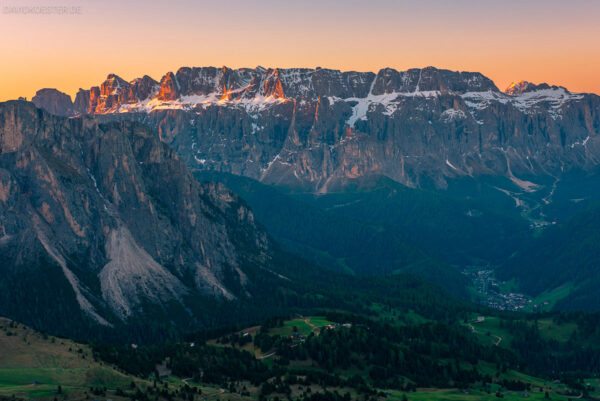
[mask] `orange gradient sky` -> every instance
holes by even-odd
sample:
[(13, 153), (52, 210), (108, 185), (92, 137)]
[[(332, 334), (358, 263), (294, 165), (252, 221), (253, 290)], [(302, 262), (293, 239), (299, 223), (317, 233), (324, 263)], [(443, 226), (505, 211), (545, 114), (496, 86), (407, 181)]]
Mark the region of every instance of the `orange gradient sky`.
[[(215, 0), (211, 1), (173, 0), (156, 2), (100, 0), (1, 0), (0, 6), (0, 100), (14, 99), (20, 96), (32, 97), (38, 88), (54, 87), (73, 96), (78, 89), (100, 84), (108, 73), (115, 73), (128, 80), (147, 74), (158, 80), (168, 71), (173, 71), (181, 66), (286, 67), (325, 67), (346, 70), (374, 71), (387, 66), (402, 70), (414, 67), (434, 66), (448, 69), (478, 71), (493, 79), (501, 90), (517, 79), (563, 85), (573, 91), (600, 92), (600, 1), (594, 0), (456, 0), (452, 1), (354, 0)], [(68, 15), (22, 13), (13, 7), (53, 6), (76, 7), (76, 12)]]

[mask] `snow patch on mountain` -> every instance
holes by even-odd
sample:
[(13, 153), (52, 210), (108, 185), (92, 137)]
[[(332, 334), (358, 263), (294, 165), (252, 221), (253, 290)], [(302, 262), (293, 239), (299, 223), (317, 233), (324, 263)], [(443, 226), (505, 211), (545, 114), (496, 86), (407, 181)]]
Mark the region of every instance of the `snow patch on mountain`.
[(453, 170), (460, 171), (457, 167), (452, 164), (447, 158), (445, 162), (446, 164), (446, 165), (453, 169)]
[(575, 93), (571, 93), (564, 88), (550, 88), (526, 92), (514, 97), (512, 104), (524, 113), (530, 113), (543, 104), (547, 104), (551, 117), (555, 119), (560, 117), (560, 110), (564, 104), (571, 101), (583, 99), (583, 95)]
[(385, 109), (383, 113), (384, 115), (391, 116), (400, 106), (399, 98), (404, 97), (413, 97), (434, 98), (440, 96), (440, 91), (416, 91), (412, 92), (394, 92), (377, 95), (370, 94), (364, 98), (350, 98), (340, 99), (334, 98), (333, 101), (341, 100), (347, 102), (356, 102), (351, 116), (345, 123), (352, 128), (357, 121), (367, 119), (367, 114), (370, 110), (372, 105), (383, 105)]
[(158, 110), (192, 110), (200, 108), (205, 109), (210, 106), (225, 106), (242, 108), (248, 111), (261, 111), (273, 105), (287, 102), (290, 99), (271, 96), (257, 96), (253, 98), (243, 98), (231, 99), (223, 98), (223, 94), (216, 93), (212, 93), (207, 95), (195, 95), (183, 96), (176, 100), (168, 101), (155, 98), (145, 100), (141, 102), (121, 105), (115, 112), (120, 113), (143, 112), (149, 113)]
[(554, 87), (552, 88), (535, 90), (509, 95), (499, 92), (490, 91), (484, 92), (468, 92), (461, 95), (468, 107), (474, 110), (483, 110), (489, 107), (492, 103), (511, 104), (522, 112), (528, 114), (535, 114), (541, 106), (545, 110), (549, 110), (550, 116), (554, 119), (560, 118), (560, 109), (567, 103), (573, 101), (583, 99), (583, 94), (572, 93), (561, 87)]
[(583, 141), (577, 141), (571, 144), (570, 147), (571, 148), (573, 149), (576, 146), (581, 146), (585, 147), (587, 144), (590, 138), (589, 134)]
[(496, 91), (491, 91), (479, 92), (467, 92), (461, 95), (467, 106), (472, 109), (481, 110), (485, 109), (493, 102), (498, 102), (504, 104), (510, 103), (510, 98), (506, 95), (500, 92), (494, 92)]
[(443, 112), (442, 113), (440, 117), (442, 121), (447, 123), (450, 122), (458, 120), (463, 120), (467, 118), (467, 115), (463, 112), (465, 111), (454, 109), (448, 109)]

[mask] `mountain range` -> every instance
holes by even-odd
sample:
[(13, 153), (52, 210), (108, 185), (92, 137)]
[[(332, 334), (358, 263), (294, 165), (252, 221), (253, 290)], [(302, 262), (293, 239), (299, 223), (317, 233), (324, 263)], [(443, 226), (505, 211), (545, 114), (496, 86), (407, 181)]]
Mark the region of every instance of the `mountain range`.
[[(590, 168), (598, 164), (598, 142), (600, 97), (593, 94), (572, 93), (561, 87), (520, 82), (501, 92), (491, 80), (479, 73), (442, 70), (431, 67), (402, 71), (386, 68), (377, 73), (314, 69), (238, 69), (208, 67), (198, 68), (182, 67), (175, 73), (169, 72), (158, 82), (147, 76), (129, 82), (111, 73), (100, 86), (78, 91), (74, 103), (65, 105), (59, 115), (94, 114), (110, 120), (133, 120), (142, 122), (156, 131), (162, 141), (172, 146), (189, 166), (195, 169), (216, 170), (246, 176), (260, 181), (324, 193), (343, 187), (349, 179), (375, 174), (384, 175), (411, 187), (446, 188), (454, 178), (492, 175), (509, 178), (521, 191), (532, 192), (545, 178), (556, 179), (565, 171)], [(50, 110), (59, 102), (38, 95), (32, 100), (39, 106)]]
[[(540, 272), (542, 259), (526, 259), (544, 226), (562, 225), (594, 200), (599, 156), (600, 96), (573, 92), (562, 87), (518, 81), (502, 92), (483, 74), (427, 68), (398, 71), (386, 67), (377, 73), (313, 69), (183, 68), (157, 81), (147, 76), (129, 82), (111, 73), (100, 86), (78, 91), (75, 100), (53, 88), (39, 90), (31, 103), (11, 102), (1, 104), (0, 181), (2, 263), (8, 267), (2, 285), (24, 287), (20, 299), (5, 294), (3, 313), (9, 317), (32, 316), (34, 327), (67, 327), (56, 323), (66, 310), (100, 326), (113, 327), (147, 316), (170, 316), (177, 327), (205, 327), (224, 317), (223, 304), (251, 315), (274, 287), (296, 295), (286, 306), (311, 304), (316, 298), (304, 271), (331, 281), (353, 279), (317, 269), (316, 265), (351, 275), (417, 274), (461, 296), (468, 296), (462, 269), (474, 266), (500, 266), (499, 274), (533, 295), (565, 286), (570, 275), (535, 286), (525, 271)], [(55, 316), (41, 313), (40, 298), (50, 301), (51, 288), (62, 290)], [(565, 292), (563, 305), (586, 305), (575, 292)], [(593, 261), (588, 279), (593, 283), (598, 272)], [(586, 196), (573, 200), (574, 194), (586, 192)]]

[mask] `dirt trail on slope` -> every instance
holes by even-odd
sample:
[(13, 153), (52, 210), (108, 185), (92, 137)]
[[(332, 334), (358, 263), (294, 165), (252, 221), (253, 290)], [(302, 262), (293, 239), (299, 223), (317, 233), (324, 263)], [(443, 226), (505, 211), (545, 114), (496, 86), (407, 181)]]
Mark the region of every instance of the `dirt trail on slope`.
[[(476, 330), (473, 324), (485, 322), (485, 317), (481, 316), (474, 321), (470, 323), (468, 323), (468, 325), (471, 329), (473, 333), (480, 333), (480, 332)], [(496, 340), (494, 343), (495, 346), (499, 346), (499, 344), (503, 341), (502, 337), (492, 334), (490, 334), (491, 336), (496, 338)]]

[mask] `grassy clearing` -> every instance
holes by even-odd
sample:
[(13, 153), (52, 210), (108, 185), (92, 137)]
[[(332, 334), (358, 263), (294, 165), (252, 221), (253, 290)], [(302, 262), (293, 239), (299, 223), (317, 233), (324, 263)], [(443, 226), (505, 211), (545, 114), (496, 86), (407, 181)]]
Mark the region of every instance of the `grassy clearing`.
[(320, 328), (330, 324), (335, 323), (328, 320), (323, 316), (313, 316), (309, 317), (309, 323)]
[(313, 327), (308, 323), (310, 318), (300, 318), (287, 321), (285, 321), (282, 327), (278, 327), (270, 329), (269, 332), (270, 335), (274, 335), (289, 336), (296, 332), (302, 335), (307, 336), (313, 331)]
[[(398, 391), (393, 391), (387, 392), (391, 395), (386, 399), (394, 401), (402, 400), (404, 394), (409, 401), (486, 401), (499, 400), (494, 390), (489, 394), (485, 391), (476, 389), (467, 390), (467, 392), (457, 389), (445, 389), (437, 390), (433, 389), (429, 390), (424, 389), (413, 393), (405, 393)], [(501, 399), (508, 401), (519, 400), (545, 400), (545, 393), (537, 391), (518, 392), (512, 391), (502, 392), (503, 396)], [(552, 400), (566, 401), (575, 398), (572, 396), (566, 396), (550, 393)]]
[(396, 325), (414, 325), (427, 323), (429, 320), (411, 310), (407, 312), (398, 310), (379, 303), (373, 303), (370, 307), (372, 314), (371, 318), (377, 320), (384, 320)]
[(600, 399), (600, 378), (591, 378), (589, 379), (585, 379), (584, 382), (586, 386), (590, 389), (589, 393), (591, 397), (594, 397), (594, 399)]
[[(501, 319), (496, 317), (484, 317), (484, 321), (476, 321), (475, 319), (469, 324), (475, 329), (474, 334), (480, 339), (483, 344), (490, 345), (497, 343), (499, 338), (503, 339), (498, 345), (508, 347), (512, 339), (511, 334), (505, 329), (500, 326)], [(577, 327), (577, 323), (572, 323), (556, 324), (551, 317), (537, 320), (537, 327), (541, 337), (545, 340), (553, 340), (562, 343), (567, 342), (576, 331)], [(530, 326), (535, 324), (533, 320), (527, 321)]]
[(490, 345), (496, 345), (507, 348), (512, 340), (512, 335), (506, 330), (500, 326), (501, 319), (494, 317), (484, 317), (484, 320), (471, 322), (470, 324), (474, 330), (474, 334), (480, 339), (483, 344)]
[(534, 298), (530, 304), (524, 309), (527, 311), (531, 311), (535, 310), (542, 311), (547, 311), (552, 310), (557, 302), (562, 299), (568, 296), (571, 292), (574, 287), (572, 283), (568, 283), (564, 285), (556, 288), (552, 290), (546, 291)]
[(515, 292), (519, 292), (519, 288), (516, 280), (514, 278), (510, 280), (505, 282), (501, 282), (499, 285), (500, 291), (505, 294), (508, 293)]
[[(268, 334), (273, 335), (289, 336), (296, 332), (304, 336), (308, 336), (312, 333), (319, 334), (321, 328), (334, 323), (328, 320), (323, 316), (311, 316), (307, 317), (302, 317), (290, 320), (284, 322), (283, 326), (270, 329)], [(293, 330), (295, 326), (296, 330)]]
[[(268, 334), (272, 336), (277, 335), (285, 337), (290, 336), (295, 333), (297, 333), (306, 337), (312, 333), (318, 335), (323, 327), (333, 323), (322, 316), (309, 316), (307, 317), (301, 317), (285, 321), (281, 327), (276, 327), (269, 329)], [(254, 355), (257, 359), (263, 359), (267, 355), (271, 355), (268, 351), (265, 353), (260, 349), (255, 347), (252, 341), (240, 347), (236, 346), (236, 348), (247, 351)], [(254, 337), (261, 327), (259, 325), (236, 332), (239, 336), (246, 333)], [(214, 339), (207, 342), (208, 344), (217, 346), (228, 347), (232, 347), (232, 343), (222, 343)], [(264, 363), (269, 363), (269, 357), (264, 359)]]
[(64, 385), (73, 387), (94, 386), (101, 386), (113, 389), (129, 385), (133, 381), (131, 377), (116, 371), (109, 367), (99, 366), (91, 366), (93, 367), (80, 368), (0, 368), (0, 382), (5, 386), (19, 386), (30, 385), (34, 383), (53, 385), (55, 387), (59, 385)]
[[(546, 400), (545, 393), (548, 392), (551, 400), (565, 401), (577, 399), (579, 396), (568, 395), (569, 390), (564, 384), (551, 382), (516, 371), (512, 370), (508, 370), (502, 373), (498, 373), (495, 365), (490, 363), (480, 362), (477, 367), (480, 372), (494, 377), (496, 381), (508, 380), (511, 381), (520, 381), (530, 384), (530, 390), (522, 391), (509, 391), (502, 388), (498, 383), (493, 383), (487, 387), (477, 386), (466, 390), (458, 389), (419, 389), (415, 392), (405, 393), (401, 391), (391, 390), (383, 390), (390, 395), (386, 399), (394, 401), (401, 401), (404, 394), (409, 401), (489, 401), (501, 399), (510, 401), (517, 400)], [(495, 395), (498, 392), (502, 394), (504, 398), (499, 398)], [(595, 378), (588, 381), (593, 387)]]
[(88, 346), (76, 343), (72, 341), (42, 334), (22, 325), (0, 317), (0, 395), (7, 396), (15, 395), (21, 397), (37, 398), (55, 396), (59, 384), (65, 394), (82, 392), (92, 387), (105, 387), (109, 389), (123, 388), (129, 385), (132, 381), (144, 386), (145, 382), (120, 372), (108, 365), (94, 361), (91, 351)]
[(554, 340), (560, 342), (567, 342), (575, 332), (577, 329), (577, 324), (575, 323), (560, 324), (560, 325), (554, 323), (552, 319), (549, 318), (545, 319), (541, 319), (537, 321), (537, 327), (540, 333), (540, 336), (546, 340)]

